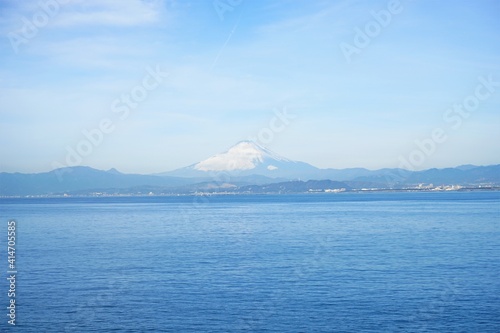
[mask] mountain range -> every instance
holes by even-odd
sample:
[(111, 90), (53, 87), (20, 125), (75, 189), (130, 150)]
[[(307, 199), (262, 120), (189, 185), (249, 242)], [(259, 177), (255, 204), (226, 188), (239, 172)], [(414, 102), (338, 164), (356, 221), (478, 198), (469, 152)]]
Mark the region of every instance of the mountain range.
[(370, 170), (362, 168), (338, 169), (319, 169), (305, 162), (293, 161), (277, 154), (251, 141), (241, 141), (226, 151), (212, 156), (202, 161), (180, 169), (153, 175), (125, 174), (113, 169), (105, 171), (83, 166), (67, 167), (43, 173), (28, 174), (18, 173), (0, 173), (0, 196), (60, 195), (133, 194), (190, 194), (198, 192), (216, 192), (253, 193), (298, 192), (336, 190), (353, 190), (365, 188), (389, 189), (420, 188), (432, 185), (457, 185), (469, 187), (495, 187), (500, 185), (500, 165), (483, 166), (465, 165), (453, 168), (412, 171), (401, 169), (390, 169)]
[(207, 159), (195, 164), (176, 170), (160, 174), (164, 176), (189, 177), (212, 177), (217, 174), (224, 174), (233, 177), (242, 177), (256, 175), (272, 178), (292, 179), (299, 178), (308, 178), (316, 173), (319, 169), (309, 164), (303, 162), (293, 161), (279, 155), (251, 141), (241, 141), (223, 153), (217, 154)]

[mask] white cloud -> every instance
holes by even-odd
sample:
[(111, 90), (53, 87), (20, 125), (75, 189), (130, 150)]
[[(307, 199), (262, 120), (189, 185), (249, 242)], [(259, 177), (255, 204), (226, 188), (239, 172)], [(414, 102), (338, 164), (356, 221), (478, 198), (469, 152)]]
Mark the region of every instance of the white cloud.
[(65, 5), (61, 13), (54, 22), (54, 26), (72, 26), (87, 25), (94, 26), (98, 25), (115, 26), (132, 26), (150, 24), (158, 22), (162, 15), (164, 6), (163, 1), (147, 1), (135, 0), (113, 1), (109, 0), (105, 1), (101, 1), (93, 0), (89, 1), (77, 0)]

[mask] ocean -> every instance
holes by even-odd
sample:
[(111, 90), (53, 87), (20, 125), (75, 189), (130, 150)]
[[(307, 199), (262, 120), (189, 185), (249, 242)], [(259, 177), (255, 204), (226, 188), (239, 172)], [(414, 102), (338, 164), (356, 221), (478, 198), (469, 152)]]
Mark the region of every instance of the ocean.
[[(496, 332), (500, 332), (500, 192), (477, 192), (387, 193), (344, 193), (332, 194), (151, 197), (0, 199), (0, 267), (2, 274), (0, 300), (3, 311), (0, 331), (37, 332)], [(15, 219), (15, 253), (8, 254), (8, 223)], [(8, 258), (15, 257), (15, 297), (7, 296), (11, 286)], [(15, 298), (15, 327), (9, 323), (9, 302)]]

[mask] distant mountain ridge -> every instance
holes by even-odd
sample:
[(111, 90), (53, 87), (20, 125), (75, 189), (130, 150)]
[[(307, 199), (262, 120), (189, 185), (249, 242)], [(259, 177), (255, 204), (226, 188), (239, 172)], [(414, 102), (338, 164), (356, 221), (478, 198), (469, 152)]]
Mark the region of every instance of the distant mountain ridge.
[(128, 174), (123, 174), (114, 169), (106, 171), (99, 170), (84, 166), (78, 166), (53, 170), (49, 172), (32, 174), (12, 173), (0, 173), (0, 195), (6, 196), (29, 195), (37, 195), (58, 194), (75, 191), (84, 190), (118, 188), (128, 188), (136, 186), (145, 185), (165, 186), (182, 185), (187, 181), (183, 179), (177, 179), (173, 177), (162, 177), (146, 175)]
[[(477, 183), (481, 181), (481, 172), (487, 172), (486, 169), (473, 171), (479, 166), (469, 165), (459, 166), (455, 168), (433, 169), (422, 171), (413, 171), (397, 168), (387, 168), (376, 170), (370, 170), (362, 168), (334, 169), (321, 169), (304, 162), (293, 161), (267, 149), (252, 141), (240, 141), (226, 151), (212, 156), (202, 161), (189, 166), (160, 174), (162, 176), (213, 179), (223, 174), (232, 177), (241, 177), (260, 176), (292, 180), (328, 179), (339, 181), (351, 181), (355, 180), (383, 184), (388, 187), (392, 185), (415, 184), (426, 182), (439, 183), (444, 181), (449, 182), (457, 181), (461, 183)], [(483, 177), (485, 182), (491, 181), (495, 182), (499, 180), (497, 169), (492, 169), (487, 176)]]
[(151, 193), (179, 193), (186, 194), (207, 191), (232, 191), (236, 193), (250, 192), (261, 193), (266, 191), (287, 193), (295, 191), (337, 190), (343, 188), (347, 190), (364, 188), (399, 189), (424, 185), (496, 186), (500, 186), (500, 165), (483, 166), (465, 165), (453, 168), (435, 169), (420, 171), (412, 171), (401, 169), (391, 169), (369, 170), (361, 168), (339, 169), (320, 169), (304, 162), (292, 161), (250, 141), (241, 141), (223, 153), (217, 154), (202, 161), (181, 169), (154, 175), (124, 174), (113, 168), (107, 171), (99, 170), (84, 166), (79, 166), (57, 169), (49, 172), (29, 174), (0, 172), (0, 196), (61, 195), (66, 193), (87, 195), (94, 193), (146, 194)]

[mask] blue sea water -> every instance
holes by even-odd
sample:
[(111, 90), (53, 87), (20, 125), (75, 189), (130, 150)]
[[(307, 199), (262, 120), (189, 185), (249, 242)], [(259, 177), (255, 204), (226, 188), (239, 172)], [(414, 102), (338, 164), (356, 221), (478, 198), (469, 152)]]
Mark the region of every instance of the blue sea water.
[[(1, 315), (0, 330), (26, 332), (500, 332), (500, 192), (448, 192), (444, 193), (377, 193), (179, 197), (17, 199), (0, 199), (0, 257), (1, 280), (0, 303), (5, 313)], [(10, 218), (17, 221), (16, 328), (7, 324), (7, 222)]]

